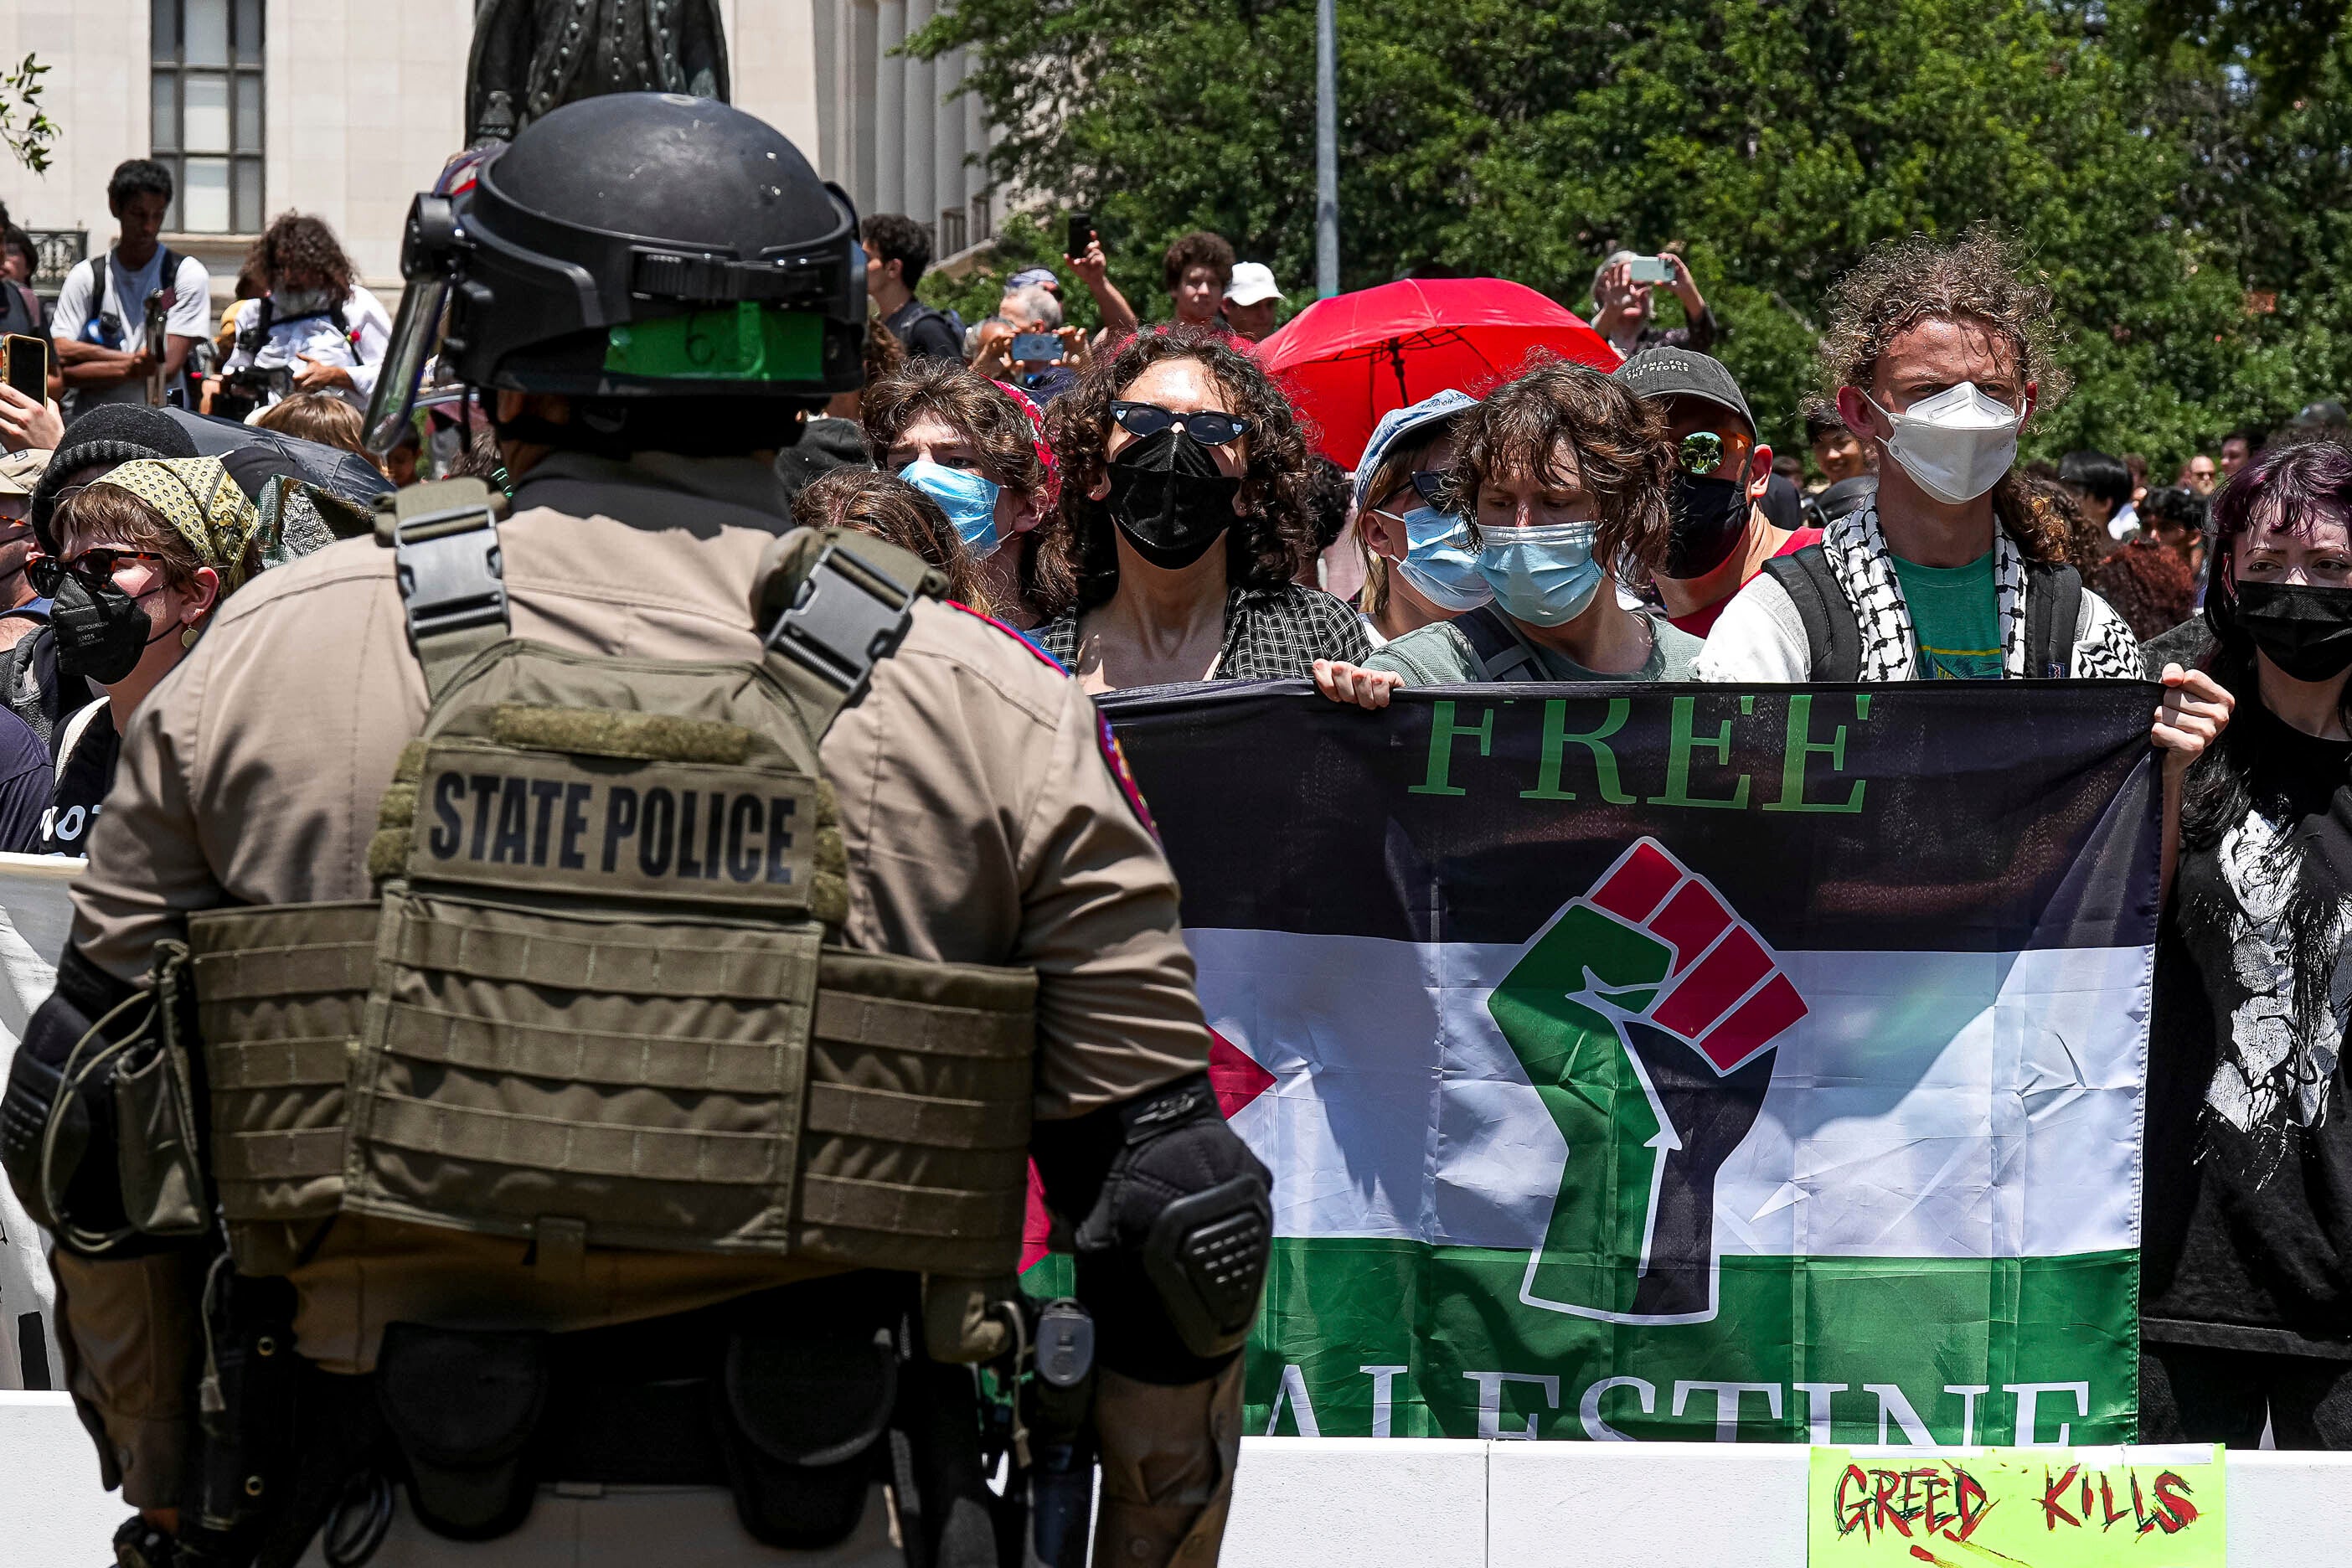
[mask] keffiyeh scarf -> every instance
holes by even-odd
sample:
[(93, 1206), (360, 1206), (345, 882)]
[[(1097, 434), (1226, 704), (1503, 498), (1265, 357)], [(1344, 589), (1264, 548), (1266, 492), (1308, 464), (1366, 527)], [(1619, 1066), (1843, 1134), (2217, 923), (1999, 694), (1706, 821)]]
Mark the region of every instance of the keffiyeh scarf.
[[(1873, 505), (1832, 522), (1822, 544), (1836, 578), (1855, 609), (1862, 644), (1861, 680), (1869, 682), (1917, 679), (1915, 629)], [(2137, 640), (2120, 616), (2086, 589), (2085, 603), (2092, 608), (2088, 638), (2074, 645), (2069, 675), (2080, 679), (2139, 679), (2143, 671)], [(2001, 629), (2004, 678), (2025, 677), (2026, 576), (2023, 556), (2006, 531), (1996, 528), (1994, 574), (1996, 604)]]

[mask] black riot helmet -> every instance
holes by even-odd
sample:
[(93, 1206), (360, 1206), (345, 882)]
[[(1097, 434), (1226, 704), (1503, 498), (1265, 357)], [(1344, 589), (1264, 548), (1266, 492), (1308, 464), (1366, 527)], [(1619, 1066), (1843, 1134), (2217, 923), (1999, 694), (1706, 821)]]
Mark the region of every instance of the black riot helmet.
[(727, 103), (672, 94), (604, 95), (562, 107), (531, 123), (509, 144), (454, 163), (435, 192), (417, 196), (409, 214), (401, 265), (408, 285), (368, 419), (368, 445), (382, 453), (398, 442), (446, 303), (442, 378), (489, 389), (562, 394), (572, 402), (577, 431), (534, 425), (530, 435), (609, 452), (648, 447), (720, 454), (793, 441), (801, 412), (861, 384), (866, 297), (856, 213), (844, 192), (818, 176), (787, 137)]

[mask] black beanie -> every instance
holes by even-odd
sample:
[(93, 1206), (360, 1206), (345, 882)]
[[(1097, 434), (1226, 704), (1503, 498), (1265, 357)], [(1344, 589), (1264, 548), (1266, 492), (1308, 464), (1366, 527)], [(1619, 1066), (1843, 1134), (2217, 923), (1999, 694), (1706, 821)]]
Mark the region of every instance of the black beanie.
[(59, 490), (84, 469), (101, 465), (110, 468), (135, 460), (193, 458), (200, 455), (188, 433), (165, 412), (142, 404), (103, 404), (82, 414), (69, 425), (33, 492), (30, 520), (42, 552), (54, 555), (58, 548), (50, 526)]

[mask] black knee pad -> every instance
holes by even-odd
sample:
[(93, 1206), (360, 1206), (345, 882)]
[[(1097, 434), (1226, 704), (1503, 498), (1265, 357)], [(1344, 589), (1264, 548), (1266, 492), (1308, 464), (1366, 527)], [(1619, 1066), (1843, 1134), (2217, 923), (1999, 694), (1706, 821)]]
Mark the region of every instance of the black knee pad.
[[(58, 1217), (51, 1213), (41, 1168), (50, 1115), (65, 1089), (64, 1067), (93, 1024), (138, 990), (98, 967), (69, 944), (58, 966), (57, 989), (33, 1015), (11, 1067), (5, 1095), (0, 1095), (0, 1161), (20, 1201), (34, 1218), (56, 1232)], [(56, 1195), (79, 1222), (101, 1230), (121, 1225), (123, 1207), (118, 1183), (110, 1103), (102, 1096), (76, 1096), (59, 1130), (56, 1163), (63, 1177), (63, 1191)]]
[(1096, 1316), (1100, 1362), (1125, 1375), (1153, 1383), (1185, 1384), (1213, 1376), (1241, 1347), (1255, 1317), (1271, 1251), (1270, 1173), (1224, 1122), (1205, 1078), (1197, 1075), (1072, 1122), (1039, 1126), (1034, 1145), (1049, 1197), (1066, 1212), (1084, 1215), (1076, 1233), (1077, 1292)]

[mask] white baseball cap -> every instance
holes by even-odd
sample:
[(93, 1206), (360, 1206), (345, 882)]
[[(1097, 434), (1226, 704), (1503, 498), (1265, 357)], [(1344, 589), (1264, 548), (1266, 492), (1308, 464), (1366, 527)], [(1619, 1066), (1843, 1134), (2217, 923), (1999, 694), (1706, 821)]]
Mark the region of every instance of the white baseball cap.
[(1233, 268), (1223, 298), (1229, 303), (1244, 306), (1284, 298), (1268, 266), (1255, 262), (1236, 262)]

